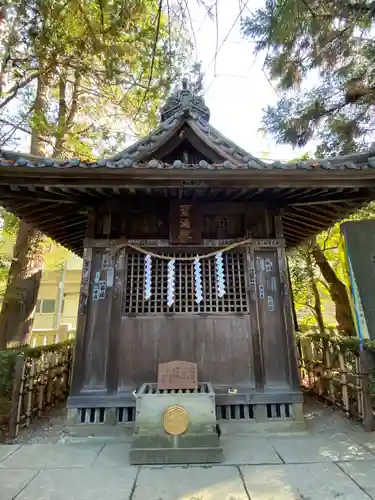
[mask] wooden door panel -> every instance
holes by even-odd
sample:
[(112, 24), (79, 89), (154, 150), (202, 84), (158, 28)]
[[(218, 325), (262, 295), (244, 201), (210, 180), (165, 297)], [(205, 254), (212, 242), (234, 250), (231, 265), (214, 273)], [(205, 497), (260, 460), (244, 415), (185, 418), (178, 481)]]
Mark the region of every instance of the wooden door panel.
[(121, 321), (120, 343), (118, 353), (118, 390), (121, 391), (145, 382), (155, 382), (157, 378), (157, 368), (159, 363), (175, 360), (198, 362), (198, 379), (218, 384), (229, 385), (243, 384), (254, 388), (253, 357), (252, 343), (249, 316), (228, 316), (214, 315), (207, 317), (175, 315), (171, 317), (161, 316), (147, 317), (125, 318)]

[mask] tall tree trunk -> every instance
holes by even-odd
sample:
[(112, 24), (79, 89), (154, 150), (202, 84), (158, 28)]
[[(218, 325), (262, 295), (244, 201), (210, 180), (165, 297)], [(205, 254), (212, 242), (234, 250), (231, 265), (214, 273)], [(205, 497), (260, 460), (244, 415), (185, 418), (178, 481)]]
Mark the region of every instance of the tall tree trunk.
[(318, 244), (313, 245), (312, 253), (314, 258), (326, 282), (327, 282), (331, 298), (335, 305), (336, 319), (339, 330), (347, 336), (351, 336), (355, 335), (355, 327), (349, 298), (346, 286), (337, 276)]
[(43, 260), (43, 254), (41, 244), (44, 238), (43, 234), (25, 222), (21, 221), (18, 232), (16, 242), (13, 253), (13, 258), (8, 277), (8, 281), (0, 316), (0, 348), (5, 348), (7, 342), (23, 344), (27, 341), (31, 332), (34, 316), (34, 312), (42, 274)]
[[(24, 344), (28, 341), (32, 328), (37, 298), (39, 290), (43, 267), (43, 244), (44, 236), (40, 231), (24, 221), (20, 221), (16, 242), (13, 251), (13, 260), (9, 271), (8, 280), (0, 315), (0, 349), (5, 349), (8, 342)], [(46, 104), (46, 87), (43, 77), (38, 77), (36, 97), (34, 105), (34, 126), (32, 131), (30, 153), (39, 156), (43, 156), (43, 126)]]

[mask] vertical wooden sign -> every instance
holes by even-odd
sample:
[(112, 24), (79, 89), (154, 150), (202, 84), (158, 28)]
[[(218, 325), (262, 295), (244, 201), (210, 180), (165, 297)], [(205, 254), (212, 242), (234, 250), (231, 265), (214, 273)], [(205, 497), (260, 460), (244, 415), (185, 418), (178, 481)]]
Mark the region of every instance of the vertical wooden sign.
[(201, 219), (197, 205), (190, 203), (186, 203), (179, 200), (172, 200), (170, 204), (170, 242), (176, 244), (199, 244), (201, 241)]

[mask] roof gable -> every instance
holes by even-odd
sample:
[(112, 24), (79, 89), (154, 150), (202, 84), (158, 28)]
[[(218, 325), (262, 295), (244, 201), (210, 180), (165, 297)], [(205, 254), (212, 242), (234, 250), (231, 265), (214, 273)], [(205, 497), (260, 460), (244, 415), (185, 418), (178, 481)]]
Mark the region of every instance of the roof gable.
[[(248, 170), (250, 175), (257, 175), (256, 171), (263, 171), (262, 175), (272, 174), (270, 171), (294, 171), (302, 174), (302, 171), (311, 171), (313, 176), (316, 171), (329, 175), (334, 171), (335, 175), (341, 176), (340, 171), (344, 170), (350, 173), (359, 169), (375, 169), (375, 147), (365, 152), (327, 158), (293, 162), (287, 162), (275, 161), (271, 163), (255, 157), (224, 136), (214, 127), (209, 122), (210, 112), (204, 101), (203, 97), (195, 95), (188, 87), (187, 81), (184, 79), (182, 88), (172, 93), (161, 110), (161, 123), (145, 137), (139, 140), (111, 158), (102, 158), (92, 162), (85, 162), (77, 158), (66, 160), (51, 158), (43, 158), (21, 153), (0, 150), (0, 169), (15, 166), (37, 168), (73, 169), (77, 168), (90, 169), (130, 169), (135, 168), (168, 170), (173, 168), (194, 170), (207, 169), (212, 171), (237, 169)], [(166, 144), (181, 133), (199, 150), (201, 144), (213, 154), (202, 154), (210, 160), (201, 160), (197, 163), (185, 162), (175, 158), (172, 163), (164, 161), (161, 156), (161, 151)]]
[(204, 101), (203, 97), (194, 95), (184, 82), (183, 88), (173, 93), (168, 99), (165, 106), (161, 110), (161, 124), (147, 136), (138, 141), (113, 157), (108, 161), (125, 166), (130, 166), (143, 161), (158, 160), (158, 152), (171, 137), (183, 133), (186, 137), (190, 133), (201, 141), (216, 154), (215, 163), (231, 162), (235, 166), (245, 165), (249, 167), (266, 168), (266, 163), (254, 157), (224, 136), (209, 123), (210, 112)]

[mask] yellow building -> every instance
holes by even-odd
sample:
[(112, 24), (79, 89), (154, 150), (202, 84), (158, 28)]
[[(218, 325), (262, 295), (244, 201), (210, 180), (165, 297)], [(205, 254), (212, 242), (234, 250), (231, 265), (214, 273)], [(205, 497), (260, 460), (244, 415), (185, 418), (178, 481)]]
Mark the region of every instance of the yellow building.
[[(79, 300), (82, 264), (82, 259), (73, 254), (64, 248), (51, 242), (49, 248), (45, 248), (44, 261), (44, 268), (37, 301), (32, 334), (30, 345), (39, 345), (52, 343), (70, 338), (75, 335)], [(0, 238), (0, 255), (10, 260), (13, 254), (13, 246), (15, 242), (15, 237)], [(6, 286), (6, 279), (2, 285)]]
[[(49, 330), (58, 330), (62, 324), (69, 330), (75, 331), (77, 318), (82, 265), (82, 260), (73, 255), (61, 265), (61, 269), (49, 270), (44, 271), (38, 296), (33, 327), (33, 337), (44, 333)], [(50, 343), (50, 339), (43, 343)]]

